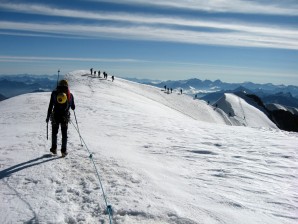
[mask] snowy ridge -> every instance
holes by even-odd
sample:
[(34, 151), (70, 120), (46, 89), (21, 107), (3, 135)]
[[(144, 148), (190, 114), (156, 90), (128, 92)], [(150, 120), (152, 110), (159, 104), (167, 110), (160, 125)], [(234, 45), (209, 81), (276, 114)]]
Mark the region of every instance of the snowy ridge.
[[(217, 110), (211, 106), (206, 104), (206, 102), (202, 100), (194, 100), (190, 97), (186, 95), (182, 95), (174, 90), (173, 94), (168, 94), (159, 88), (154, 87), (150, 85), (146, 85), (133, 82), (118, 78), (118, 82), (115, 82), (113, 88), (116, 88), (115, 91), (128, 91), (149, 99), (153, 101), (169, 107), (182, 113), (196, 120), (210, 123), (223, 124), (242, 126), (269, 128), (278, 128), (263, 112), (247, 103), (246, 101), (233, 94), (226, 94), (217, 102), (218, 106), (223, 111)], [(85, 78), (88, 71), (81, 70), (83, 71), (75, 71), (74, 74), (81, 74), (78, 76), (71, 73), (66, 76), (74, 85), (80, 84), (87, 85), (93, 91), (98, 88), (98, 83), (93, 82), (94, 78), (95, 77), (87, 79)], [(226, 116), (231, 112), (232, 117)]]
[(225, 93), (224, 96), (215, 103), (217, 106), (219, 108), (227, 114), (228, 114), (233, 125), (242, 125), (252, 127), (258, 127), (256, 128), (266, 127), (273, 128), (277, 129), (277, 126), (261, 111), (255, 107), (247, 103), (245, 100), (238, 96), (234, 94), (230, 93)]
[[(90, 78), (86, 79), (86, 72), (88, 75), (88, 71), (80, 71), (78, 76), (71, 73), (66, 76), (67, 79), (76, 86), (82, 84), (89, 87), (93, 91), (101, 91), (100, 88), (115, 88), (109, 91), (121, 92), (121, 94), (124, 92), (133, 93), (139, 97), (143, 97), (149, 99), (148, 103), (152, 102), (159, 103), (161, 107), (167, 106), (168, 107), (178, 111), (185, 115), (198, 120), (210, 123), (224, 124), (228, 123), (222, 117), (222, 115), (209, 106), (203, 101), (194, 100), (190, 97), (186, 95), (181, 95), (176, 91), (171, 94), (167, 94), (159, 88), (148, 85), (141, 84), (134, 82), (122, 79), (117, 78), (117, 82), (114, 83), (114, 85), (108, 87), (104, 86), (100, 83), (96, 82), (98, 78)], [(77, 71), (74, 73), (77, 74)]]
[[(114, 212), (113, 224), (156, 223), (194, 224), (201, 223), (238, 223), (243, 224), (258, 223), (277, 224), (281, 223), (290, 224), (297, 223), (298, 197), (297, 190), (297, 155), (298, 135), (273, 128), (255, 128), (227, 125), (220, 113), (211, 108), (213, 114), (191, 114), (192, 108), (182, 111), (186, 105), (195, 104), (200, 110), (200, 104), (186, 96), (175, 94), (169, 95), (157, 89), (117, 79), (113, 82), (85, 76), (87, 71), (77, 71), (68, 75), (71, 90), (75, 98), (77, 108), (76, 113), (82, 136), (93, 153), (95, 162), (101, 174), (106, 194)], [(0, 102), (0, 154), (0, 218), (1, 223), (109, 223), (100, 188), (86, 149), (81, 147), (75, 128), (70, 123), (69, 130), (69, 156), (63, 159), (49, 155), (50, 141), (46, 139), (46, 125), (45, 120), (50, 93), (33, 93), (19, 96)]]

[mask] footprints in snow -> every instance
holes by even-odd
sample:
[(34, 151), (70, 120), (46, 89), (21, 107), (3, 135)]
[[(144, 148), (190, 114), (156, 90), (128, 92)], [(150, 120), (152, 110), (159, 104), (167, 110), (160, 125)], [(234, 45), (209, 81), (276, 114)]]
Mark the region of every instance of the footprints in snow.
[(89, 222), (90, 220), (94, 220), (94, 222), (104, 222), (105, 216), (101, 216), (104, 212), (105, 208), (102, 197), (100, 188), (91, 165), (88, 160), (80, 158), (73, 153), (71, 157), (61, 160), (53, 166), (53, 170), (59, 170), (58, 174), (52, 178), (52, 187), (55, 200), (59, 203), (64, 214), (65, 223)]

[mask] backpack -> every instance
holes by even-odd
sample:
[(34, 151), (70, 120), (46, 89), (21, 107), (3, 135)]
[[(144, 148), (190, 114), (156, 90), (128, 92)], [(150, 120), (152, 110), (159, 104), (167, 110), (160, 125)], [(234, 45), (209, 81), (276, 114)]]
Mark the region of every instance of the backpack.
[(55, 114), (64, 115), (65, 115), (68, 113), (70, 106), (71, 99), (71, 95), (69, 90), (67, 87), (59, 86), (58, 86), (56, 90), (56, 91), (53, 92), (54, 102), (54, 110)]

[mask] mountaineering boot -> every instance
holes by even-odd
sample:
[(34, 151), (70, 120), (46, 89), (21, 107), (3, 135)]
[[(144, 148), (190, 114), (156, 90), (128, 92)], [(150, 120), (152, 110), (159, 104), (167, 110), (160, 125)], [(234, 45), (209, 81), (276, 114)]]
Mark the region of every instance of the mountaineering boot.
[(69, 153), (65, 150), (67, 149), (61, 149), (62, 158), (63, 157), (64, 157)]
[(50, 148), (50, 152), (52, 152), (55, 156), (57, 153), (57, 147), (53, 146)]
[(63, 152), (61, 153), (63, 158), (64, 157), (69, 154), (67, 153), (69, 152)]

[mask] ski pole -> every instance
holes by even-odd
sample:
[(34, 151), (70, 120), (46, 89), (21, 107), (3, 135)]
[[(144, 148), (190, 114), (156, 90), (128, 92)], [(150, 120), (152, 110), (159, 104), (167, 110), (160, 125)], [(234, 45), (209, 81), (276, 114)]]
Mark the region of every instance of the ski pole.
[(48, 139), (48, 121), (47, 123), (47, 141)]
[(78, 130), (79, 138), (80, 136), (81, 146), (83, 146), (82, 142), (82, 138), (80, 133), (78, 124), (75, 112), (75, 110), (73, 110), (76, 122)]

